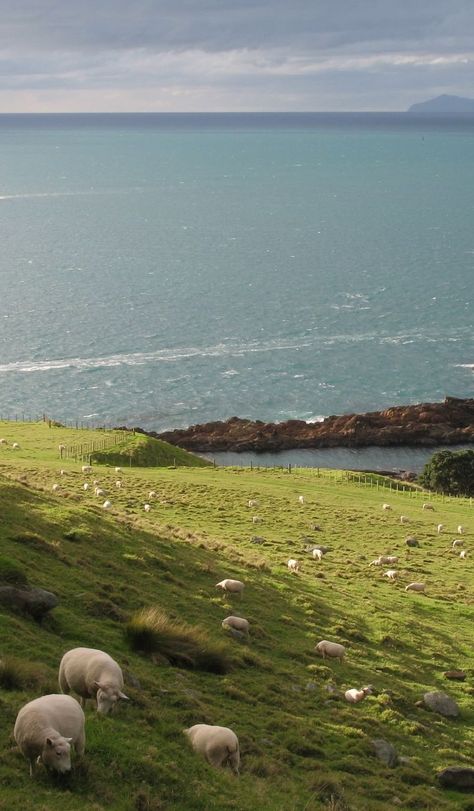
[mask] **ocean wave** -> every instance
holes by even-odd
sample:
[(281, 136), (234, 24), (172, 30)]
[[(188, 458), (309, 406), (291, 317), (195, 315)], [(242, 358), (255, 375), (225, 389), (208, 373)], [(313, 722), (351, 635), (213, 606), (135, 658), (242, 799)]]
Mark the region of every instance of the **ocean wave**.
[(11, 194), (6, 194), (0, 195), (0, 201), (6, 201), (28, 199), (57, 198), (85, 196), (108, 195), (112, 195), (142, 191), (142, 187), (131, 187), (122, 189), (93, 189), (78, 191), (39, 192), (30, 192)]

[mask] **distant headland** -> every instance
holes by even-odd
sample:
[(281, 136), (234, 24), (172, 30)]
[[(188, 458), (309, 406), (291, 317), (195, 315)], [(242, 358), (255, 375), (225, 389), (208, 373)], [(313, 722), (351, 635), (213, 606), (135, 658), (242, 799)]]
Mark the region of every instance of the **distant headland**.
[(474, 443), (474, 399), (464, 399), (447, 396), (442, 403), (427, 403), (392, 407), (382, 411), (336, 416), (329, 416), (319, 423), (310, 423), (300, 420), (289, 420), (278, 424), (232, 417), (226, 421), (217, 421), (160, 433), (137, 430), (190, 451), (203, 453), (224, 451), (245, 452), (276, 452), (286, 450), (344, 447), (357, 448), (372, 446), (386, 447), (403, 446), (420, 447)]
[(452, 95), (448, 95), (444, 94), (426, 101), (411, 105), (408, 110), (409, 113), (443, 113), (447, 114), (466, 113), (474, 113), (474, 99)]

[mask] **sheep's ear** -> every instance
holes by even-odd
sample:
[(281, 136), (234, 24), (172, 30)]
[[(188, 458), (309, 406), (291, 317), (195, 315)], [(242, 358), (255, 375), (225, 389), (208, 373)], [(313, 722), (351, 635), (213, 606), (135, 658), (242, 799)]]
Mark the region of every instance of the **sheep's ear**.
[(102, 689), (102, 685), (98, 681), (94, 681), (93, 684), (97, 689)]
[(130, 700), (129, 697), (122, 692), (119, 692), (119, 695), (120, 699), (126, 700)]
[(73, 742), (73, 738), (71, 737), (66, 737), (65, 739), (67, 743), (71, 744)]
[(53, 743), (52, 739), (49, 737), (47, 737), (46, 740), (46, 745), (49, 747), (53, 747), (54, 744)]

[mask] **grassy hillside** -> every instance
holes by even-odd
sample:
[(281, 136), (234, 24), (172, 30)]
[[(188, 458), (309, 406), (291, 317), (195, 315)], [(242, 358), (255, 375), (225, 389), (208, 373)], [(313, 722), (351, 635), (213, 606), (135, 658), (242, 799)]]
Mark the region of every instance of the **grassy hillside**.
[[(416, 808), (473, 810), (472, 796), (436, 788), (435, 772), (443, 766), (474, 763), (472, 592), (474, 556), (463, 561), (449, 549), (459, 523), (466, 525), (465, 546), (473, 548), (473, 509), (467, 501), (434, 499), (435, 513), (422, 511), (419, 493), (390, 493), (306, 471), (287, 473), (205, 468), (123, 468), (122, 489), (115, 489), (116, 473), (101, 465), (85, 478), (78, 463), (58, 460), (57, 444), (64, 441), (63, 429), (51, 429), (49, 446), (34, 444), (29, 426), (17, 425), (15, 436), (2, 425), (2, 435), (21, 443), (19, 451), (0, 445), (0, 578), (5, 557), (33, 584), (56, 592), (61, 603), (41, 625), (0, 608), (0, 811), (150, 810), (163, 809), (298, 811)], [(104, 648), (127, 670), (129, 704), (122, 703), (113, 716), (100, 718), (88, 707), (86, 755), (68, 779), (53, 778), (40, 768), (33, 782), (11, 735), (18, 708), (36, 696), (57, 690), (57, 668), (63, 652), (79, 645)], [(152, 605), (164, 609), (169, 617), (206, 632), (209, 643), (222, 643), (222, 652), (234, 662), (225, 675), (169, 665), (163, 657), (134, 653), (125, 638), (126, 621), (138, 610)], [(212, 769), (188, 748), (181, 729), (200, 722), (231, 726), (239, 736), (242, 754), (242, 776)], [(445, 719), (416, 706), (424, 691), (441, 689), (455, 698), (462, 712), (459, 719)], [(374, 757), (371, 742), (373, 737), (388, 739), (407, 760), (391, 770)], [(252, 623), (249, 642), (228, 638), (221, 627), (221, 620), (234, 611)], [(342, 642), (348, 649), (344, 664), (323, 661), (313, 650), (320, 638)], [(399, 554), (399, 582), (388, 582), (381, 568), (367, 565), (383, 553)], [(242, 600), (224, 597), (213, 588), (223, 577), (236, 577), (247, 584)], [(338, 697), (346, 688), (373, 684), (375, 693), (354, 707)], [(97, 478), (112, 502), (112, 511), (104, 512), (93, 493), (92, 480)], [(314, 562), (304, 548), (312, 541), (332, 547), (321, 563)], [(460, 667), (469, 673), (465, 683), (446, 682), (442, 671)], [(427, 595), (406, 593), (403, 586), (414, 579), (427, 582)], [(285, 565), (290, 556), (301, 559), (301, 574), (289, 574)], [(408, 550), (403, 540), (408, 534), (417, 536), (421, 548)], [(142, 511), (152, 489), (158, 494), (149, 513)], [(259, 499), (258, 509), (247, 508), (248, 499)], [(400, 526), (401, 513), (411, 518), (409, 526)], [(255, 533), (264, 538), (262, 545), (251, 543)], [(447, 529), (439, 536), (435, 527), (440, 521)], [(385, 500), (393, 506), (390, 512), (380, 510)]]
[(92, 454), (92, 460), (100, 464), (118, 465), (147, 467), (170, 466), (206, 467), (211, 465), (211, 462), (168, 443), (145, 435), (136, 434), (128, 437), (126, 441), (103, 451), (97, 451)]

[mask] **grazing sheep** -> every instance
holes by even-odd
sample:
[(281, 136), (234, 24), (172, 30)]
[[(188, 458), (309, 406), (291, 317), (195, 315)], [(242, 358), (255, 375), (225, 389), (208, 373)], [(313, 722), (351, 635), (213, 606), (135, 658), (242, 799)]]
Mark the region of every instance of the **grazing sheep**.
[(401, 524), (405, 524), (410, 523), (410, 519), (406, 516), (405, 515), (401, 515), (400, 518), (400, 522)]
[(60, 487), (59, 484), (55, 483), (52, 486), (52, 492), (55, 492), (59, 491)]
[(425, 592), (425, 583), (414, 582), (409, 584), (405, 587), (405, 591)]
[(101, 714), (106, 714), (114, 708), (120, 699), (128, 700), (127, 696), (122, 692), (123, 684), (123, 675), (120, 667), (115, 660), (106, 653), (100, 650), (80, 647), (71, 650), (64, 654), (61, 661), (59, 671), (59, 686), (63, 693), (75, 692), (80, 698), (81, 704), (84, 708), (87, 699), (95, 697), (97, 704), (97, 711)]
[(312, 555), (313, 559), (320, 561), (322, 560), (324, 554), (322, 550), (319, 548), (314, 548), (312, 551)]
[(462, 550), (459, 555), (460, 559), (467, 559), (468, 555), (468, 554), (467, 550)]
[(105, 500), (102, 506), (103, 509), (107, 510), (111, 508), (112, 506), (112, 502), (109, 500)]
[(222, 627), (225, 629), (230, 628), (238, 631), (247, 635), (249, 634), (249, 623), (246, 619), (239, 617), (233, 616), (229, 616), (222, 621)]
[(320, 544), (311, 547), (311, 552), (315, 549), (319, 549), (322, 553), (324, 555), (332, 551), (332, 547), (327, 546)]
[(99, 485), (99, 481), (98, 479), (94, 479), (93, 482), (93, 486), (95, 487)]
[(425, 503), (422, 505), (422, 509), (425, 510), (434, 511), (434, 509), (435, 509), (433, 505), (429, 503)]
[(242, 581), (231, 579), (225, 579), (214, 586), (223, 590), (224, 592), (233, 594), (234, 593), (241, 595), (244, 588), (244, 584)]
[(452, 548), (454, 549), (456, 548), (464, 545), (464, 541), (460, 539), (454, 539), (452, 543)]
[(238, 775), (240, 763), (239, 741), (235, 733), (229, 728), (205, 724), (197, 724), (183, 731), (188, 737), (194, 750), (205, 758), (208, 763), (215, 767), (219, 767), (229, 765), (235, 774)]
[(346, 650), (344, 646), (341, 644), (325, 640), (321, 640), (316, 646), (315, 649), (324, 659), (329, 658), (333, 658), (338, 659), (342, 663)]
[(444, 529), (444, 525), (442, 524), (438, 524), (437, 527), (437, 533), (440, 534)]
[(254, 508), (259, 506), (259, 503), (257, 499), (252, 499), (248, 501), (247, 506), (250, 508)]
[(383, 505), (382, 503), (382, 510), (387, 511), (391, 510), (392, 509), (390, 505), (388, 503), (384, 503)]
[(398, 571), (390, 569), (385, 572), (384, 572), (383, 576), (385, 576), (389, 579), (391, 580), (395, 580), (396, 579), (398, 575)]
[(86, 491), (89, 489), (89, 485), (87, 482), (83, 484), (83, 490)]
[(89, 465), (83, 465), (81, 468), (81, 472), (85, 474), (88, 474), (92, 472), (92, 467)]
[(299, 570), (299, 561), (295, 559), (289, 559), (287, 563), (288, 569), (291, 572), (295, 572), (296, 574)]
[(20, 446), (18, 442), (14, 442), (12, 445), (12, 449), (20, 449)]
[(409, 537), (407, 538), (406, 538), (405, 542), (408, 547), (419, 547), (419, 542), (413, 537)]
[(66, 446), (63, 444), (59, 444), (58, 447), (59, 452), (61, 453), (66, 450)]
[(298, 498), (298, 502), (302, 505), (304, 504), (305, 500), (303, 495), (300, 495)]
[(30, 761), (30, 776), (33, 776), (35, 762), (41, 762), (48, 768), (60, 773), (70, 772), (71, 766), (70, 750), (72, 743), (78, 755), (83, 756), (85, 748), (85, 720), (84, 713), (76, 700), (68, 695), (52, 694), (34, 699), (22, 707), (17, 716), (14, 728), (14, 738), (24, 756)]
[(398, 562), (398, 556), (388, 555), (381, 555), (370, 563), (369, 566), (378, 566), (388, 564), (394, 564)]
[(60, 469), (59, 474), (60, 472), (61, 477), (62, 476), (66, 475), (66, 471), (64, 469)]
[(149, 493), (149, 498), (150, 500), (157, 497), (157, 495), (156, 491), (152, 490)]
[(120, 489), (122, 486), (122, 482), (121, 480), (117, 480), (115, 483), (115, 487), (118, 489)]
[(370, 685), (360, 689), (352, 688), (347, 690), (344, 695), (346, 700), (352, 704), (358, 703), (363, 700), (366, 696), (371, 694), (373, 690), (372, 686)]
[(8, 441), (4, 438), (0, 438), (0, 445), (7, 445), (8, 443)]
[(144, 506), (144, 511), (146, 512), (150, 512), (151, 508), (151, 505), (147, 503), (145, 503)]
[(117, 466), (116, 468), (115, 466), (115, 473), (122, 473), (122, 471), (121, 467)]
[(458, 525), (457, 530), (457, 534), (464, 534), (465, 530), (464, 526), (462, 525)]
[(106, 495), (106, 491), (103, 489), (99, 487), (96, 487), (94, 491), (96, 497), (102, 497)]
[(262, 518), (257, 516), (253, 516), (252, 521), (253, 524), (262, 523)]

